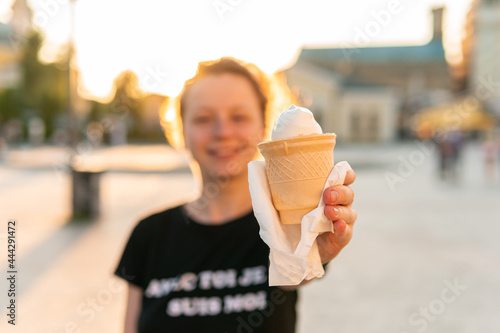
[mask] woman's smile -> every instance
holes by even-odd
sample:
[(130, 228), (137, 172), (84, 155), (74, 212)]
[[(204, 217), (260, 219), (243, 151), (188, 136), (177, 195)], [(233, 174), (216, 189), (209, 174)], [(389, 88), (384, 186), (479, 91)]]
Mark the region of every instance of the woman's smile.
[(211, 148), (213, 149), (208, 149), (208, 153), (212, 158), (219, 159), (231, 159), (239, 155), (241, 151), (240, 149), (236, 148)]

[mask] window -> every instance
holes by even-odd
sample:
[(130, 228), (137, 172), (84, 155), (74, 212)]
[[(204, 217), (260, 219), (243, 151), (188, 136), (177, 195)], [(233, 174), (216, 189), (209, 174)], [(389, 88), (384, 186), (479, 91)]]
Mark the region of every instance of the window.
[(368, 121), (366, 135), (367, 133), (367, 141), (378, 141), (379, 137), (379, 119), (377, 110), (372, 110), (368, 116)]
[(355, 108), (351, 109), (350, 120), (350, 140), (353, 142), (371, 142), (378, 141), (380, 136), (379, 131), (380, 131), (379, 120), (379, 114), (378, 110), (372, 107), (369, 107), (363, 110), (357, 109)]
[(350, 137), (351, 141), (355, 142), (360, 140), (361, 130), (360, 121), (361, 123), (361, 118), (359, 112), (355, 110), (350, 111), (352, 112), (350, 116)]

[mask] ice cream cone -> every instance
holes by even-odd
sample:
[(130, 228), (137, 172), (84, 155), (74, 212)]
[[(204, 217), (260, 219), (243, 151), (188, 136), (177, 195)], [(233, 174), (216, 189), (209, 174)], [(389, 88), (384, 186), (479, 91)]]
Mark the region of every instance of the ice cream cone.
[(333, 168), (334, 162), (333, 150), (336, 142), (336, 134), (320, 134), (316, 135), (305, 135), (287, 139), (264, 142), (259, 144), (259, 148), (266, 161), (266, 172), (271, 191), (274, 206), (279, 212), (281, 223), (286, 224), (300, 224), (303, 216), (318, 206), (327, 177)]

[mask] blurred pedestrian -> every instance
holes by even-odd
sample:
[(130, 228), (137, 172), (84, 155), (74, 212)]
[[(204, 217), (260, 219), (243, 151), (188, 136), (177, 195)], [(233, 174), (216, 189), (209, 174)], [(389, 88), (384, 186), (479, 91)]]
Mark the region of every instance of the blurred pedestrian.
[(484, 176), (486, 181), (496, 181), (498, 178), (498, 171), (497, 167), (498, 155), (500, 152), (499, 140), (495, 136), (495, 132), (487, 132), (481, 148), (482, 148), (484, 169)]
[(35, 116), (31, 117), (28, 121), (28, 140), (31, 145), (36, 146), (40, 145), (44, 142), (46, 129), (45, 128), (45, 124), (42, 118)]
[(22, 142), (23, 136), (22, 123), (20, 119), (18, 118), (13, 118), (9, 120), (8, 120), (5, 126), (5, 137), (7, 141), (8, 144), (11, 145), (19, 144)]
[(448, 137), (448, 133), (444, 133), (439, 139), (434, 140), (438, 147), (439, 159), (439, 163), (440, 173), (441, 179), (445, 180), (449, 178), (449, 174), (451, 166), (453, 155), (453, 148), (450, 141)]
[[(2, 162), (6, 160), (7, 150), (8, 152), (8, 146), (7, 142), (3, 137), (1, 132), (0, 133), (0, 162)], [(1, 130), (1, 127), (0, 129)]]
[(447, 131), (445, 132), (439, 132), (434, 141), (438, 147), (440, 173), (441, 179), (448, 180), (457, 181), (459, 176), (460, 163), (464, 142), (462, 135), (459, 131)]
[(449, 137), (448, 139), (450, 143), (451, 147), (451, 154), (450, 173), (453, 181), (458, 181), (460, 174), (459, 176), (461, 166), (461, 162), (462, 152), (464, 145), (464, 138), (461, 132), (457, 130), (449, 132)]

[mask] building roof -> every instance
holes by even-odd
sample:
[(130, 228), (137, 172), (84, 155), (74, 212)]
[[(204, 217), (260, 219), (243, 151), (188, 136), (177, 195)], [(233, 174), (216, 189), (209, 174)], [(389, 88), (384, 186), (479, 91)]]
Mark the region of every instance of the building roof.
[(305, 61), (327, 66), (328, 67), (342, 61), (353, 62), (360, 64), (412, 64), (436, 62), (446, 63), (444, 50), (441, 39), (435, 39), (427, 44), (415, 46), (404, 46), (345, 48), (303, 48), (300, 54), (297, 62)]
[(482, 2), (486, 5), (496, 5), (500, 4), (500, 1), (498, 0), (482, 0)]

